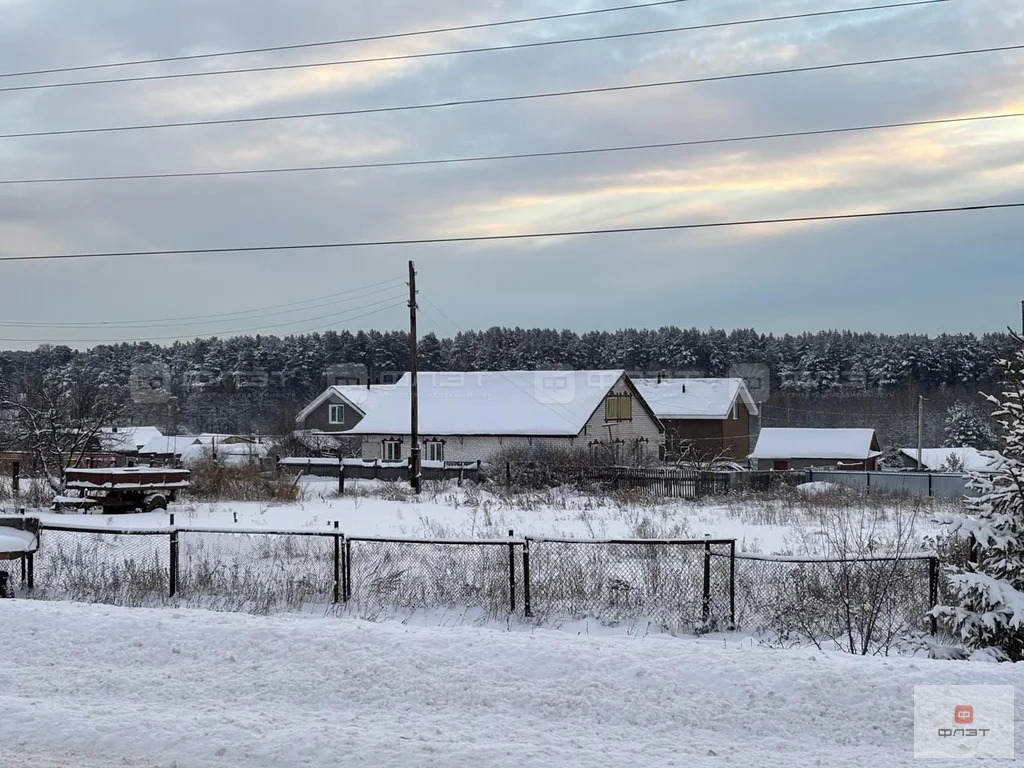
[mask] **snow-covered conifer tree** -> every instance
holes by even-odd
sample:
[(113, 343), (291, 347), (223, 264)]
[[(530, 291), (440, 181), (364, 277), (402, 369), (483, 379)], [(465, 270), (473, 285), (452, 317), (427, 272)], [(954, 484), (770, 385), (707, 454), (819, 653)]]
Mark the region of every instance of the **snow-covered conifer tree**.
[(996, 446), (997, 439), (993, 429), (983, 414), (973, 403), (956, 402), (948, 409), (945, 422), (945, 447), (971, 447), (981, 450), (993, 450)]
[(950, 617), (967, 651), (992, 659), (1016, 661), (1024, 660), (1024, 337), (1015, 337), (1016, 350), (1011, 359), (1000, 362), (1006, 376), (1006, 389), (1002, 398), (988, 397), (998, 408), (994, 413), (1005, 431), (1004, 460), (996, 473), (986, 476), (976, 474), (971, 482), (978, 494), (968, 501), (968, 514), (953, 521), (953, 529), (974, 538), (979, 552), (977, 562), (955, 572), (951, 579), (958, 594), (957, 605), (938, 608), (937, 614)]

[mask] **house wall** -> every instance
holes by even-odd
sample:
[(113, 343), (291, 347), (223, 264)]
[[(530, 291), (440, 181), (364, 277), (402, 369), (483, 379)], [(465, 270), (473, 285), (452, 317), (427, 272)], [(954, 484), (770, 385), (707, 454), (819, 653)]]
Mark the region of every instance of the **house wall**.
[(690, 446), (692, 441), (698, 455), (714, 455), (722, 450), (723, 440), (723, 422), (716, 419), (687, 419), (685, 420), (665, 420), (666, 434), (666, 458), (670, 460), (678, 459)]
[(712, 457), (720, 455), (725, 458), (741, 461), (746, 460), (751, 450), (751, 417), (746, 405), (739, 399), (736, 410), (736, 419), (731, 415), (724, 419), (686, 419), (664, 420), (666, 431), (666, 454), (668, 459), (676, 459), (688, 446), (688, 441), (694, 441), (698, 457)]
[[(646, 456), (656, 461), (665, 439), (658, 423), (638, 402), (634, 401), (631, 421), (604, 423), (605, 408), (603, 401), (578, 435), (570, 437), (489, 436), (483, 435), (449, 436), (420, 435), (421, 445), (432, 438), (445, 441), (445, 461), (490, 461), (503, 450), (511, 448), (526, 449), (590, 450), (593, 443), (609, 446), (619, 439), (619, 462), (630, 463), (635, 460), (634, 448), (641, 438), (646, 438)], [(373, 434), (363, 436), (361, 454), (364, 459), (380, 459), (383, 439), (398, 437), (402, 438), (402, 458), (409, 458), (410, 435), (393, 435)], [(609, 391), (621, 393), (632, 389), (623, 377)], [(426, 458), (425, 449), (421, 455)]]
[(752, 429), (752, 419), (749, 411), (742, 399), (738, 397), (735, 409), (735, 419), (731, 414), (723, 423), (723, 451), (725, 456), (737, 460), (745, 460), (749, 455), (752, 449), (751, 437)]
[[(302, 429), (312, 430), (314, 429), (329, 433), (346, 431), (351, 429), (362, 420), (363, 416), (340, 396), (332, 392), (329, 398), (305, 418), (300, 425)], [(332, 424), (329, 420), (329, 408), (330, 404), (345, 404), (345, 420), (343, 424)]]
[(773, 470), (776, 461), (784, 461), (788, 464), (784, 469), (801, 470), (811, 468), (832, 468), (842, 465), (842, 469), (854, 471), (860, 470), (875, 471), (877, 467), (876, 459), (872, 458), (865, 461), (859, 461), (848, 459), (789, 459), (785, 460), (761, 459), (756, 461), (756, 470)]

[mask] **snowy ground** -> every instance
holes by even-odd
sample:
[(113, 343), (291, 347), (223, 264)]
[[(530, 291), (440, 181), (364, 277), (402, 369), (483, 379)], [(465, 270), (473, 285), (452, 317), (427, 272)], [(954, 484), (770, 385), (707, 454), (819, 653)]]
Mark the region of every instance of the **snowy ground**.
[[(808, 651), (773, 651), (743, 643), (657, 637), (576, 636), (543, 630), (513, 633), (477, 627), (443, 628), (289, 616), (265, 617), (174, 609), (157, 610), (13, 600), (0, 602), (0, 765), (15, 768), (172, 768), (337, 766), (658, 766), (908, 766), (913, 764), (913, 685), (918, 684), (1024, 684), (1024, 665), (995, 665), (902, 658), (862, 658)], [(1017, 699), (1018, 735), (1024, 710)]]
[[(572, 492), (556, 491), (509, 496), (453, 486), (430, 488), (419, 498), (404, 497), (405, 488), (368, 481), (347, 482), (348, 495), (337, 497), (336, 481), (317, 479), (303, 480), (303, 501), (289, 505), (252, 502), (191, 503), (172, 505), (176, 525), (200, 528), (240, 526), (270, 529), (325, 528), (337, 520), (341, 531), (350, 536), (393, 536), (447, 538), (504, 538), (510, 529), (518, 536), (559, 536), (585, 538), (736, 538), (741, 551), (777, 554), (822, 553), (814, 533), (820, 528), (820, 515), (829, 502), (796, 492), (786, 499), (768, 499), (758, 496), (734, 496), (718, 501), (695, 502), (675, 500), (653, 503), (584, 495)], [(43, 519), (98, 527), (167, 526), (169, 516), (163, 512), (111, 517), (96, 515), (60, 515), (43, 511)], [(925, 537), (940, 530), (931, 519), (937, 511), (950, 508), (948, 503), (918, 512), (914, 524), (916, 549), (927, 549)], [(894, 524), (898, 516), (908, 520), (910, 511), (894, 507), (883, 511), (883, 528)]]

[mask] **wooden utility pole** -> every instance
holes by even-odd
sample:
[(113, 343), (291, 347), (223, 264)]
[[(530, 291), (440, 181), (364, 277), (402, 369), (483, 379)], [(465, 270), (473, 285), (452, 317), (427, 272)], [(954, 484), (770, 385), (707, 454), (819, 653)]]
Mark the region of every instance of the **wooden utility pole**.
[(924, 397), (919, 395), (918, 422), (917, 451), (917, 471), (923, 471), (923, 463), (922, 459), (923, 451), (924, 403)]
[(417, 331), (416, 274), (414, 262), (409, 260), (409, 269), (410, 351), (411, 427), (411, 444), (409, 458), (410, 485), (417, 495), (420, 491), (420, 457), (418, 411), (418, 376)]

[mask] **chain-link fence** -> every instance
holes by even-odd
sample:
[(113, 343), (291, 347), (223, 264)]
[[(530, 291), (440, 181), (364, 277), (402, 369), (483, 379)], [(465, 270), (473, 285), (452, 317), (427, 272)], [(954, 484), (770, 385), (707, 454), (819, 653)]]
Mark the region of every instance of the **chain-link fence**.
[(735, 625), (731, 573), (731, 554), (736, 546), (734, 540), (628, 540), (526, 539), (529, 609), (532, 615), (540, 617), (555, 615), (578, 617), (594, 617), (612, 623), (646, 619), (673, 630), (702, 631), (731, 628)]
[(808, 641), (819, 644), (833, 643), (852, 653), (882, 652), (915, 632), (935, 632), (935, 622), (928, 613), (938, 600), (939, 570), (937, 557), (927, 555), (883, 556), (846, 559), (763, 556), (743, 553), (735, 558), (737, 621), (747, 630), (786, 641)]
[(346, 578), (347, 596), (363, 607), (363, 611), (372, 613), (389, 607), (410, 608), (428, 608), (466, 606), (482, 609), (490, 616), (505, 615), (516, 609), (516, 599), (521, 591), (521, 540), (457, 540), (431, 541), (385, 538), (354, 537), (346, 539)]
[(341, 536), (322, 533), (240, 533), (213, 531), (179, 530), (177, 534), (177, 573), (176, 596), (189, 605), (213, 609), (264, 614), (282, 611), (297, 611), (311, 605), (323, 606), (332, 602), (336, 575), (341, 569), (340, 551), (335, 569), (335, 537), (340, 548)]
[(699, 632), (738, 629), (784, 641), (832, 643), (857, 653), (881, 651), (912, 632), (936, 630), (928, 612), (942, 596), (942, 574), (937, 557), (928, 555), (850, 559), (796, 558), (737, 553), (735, 540), (596, 540), (567, 538), (470, 540), (439, 540), (344, 536), (338, 529), (287, 531), (179, 528), (99, 529), (47, 524), (40, 533), (41, 547), (34, 557), (34, 596), (134, 606), (172, 604), (257, 613), (304, 610), (348, 603), (363, 616), (389, 615), (396, 610), (471, 608), (493, 618), (519, 613), (543, 621), (560, 618), (592, 618), (608, 625), (649, 621), (668, 631)]
[(152, 604), (167, 597), (169, 578), (169, 556), (168, 537), (165, 529), (137, 530), (90, 530), (44, 527), (40, 535), (40, 548), (34, 555), (35, 597), (136, 606)]

